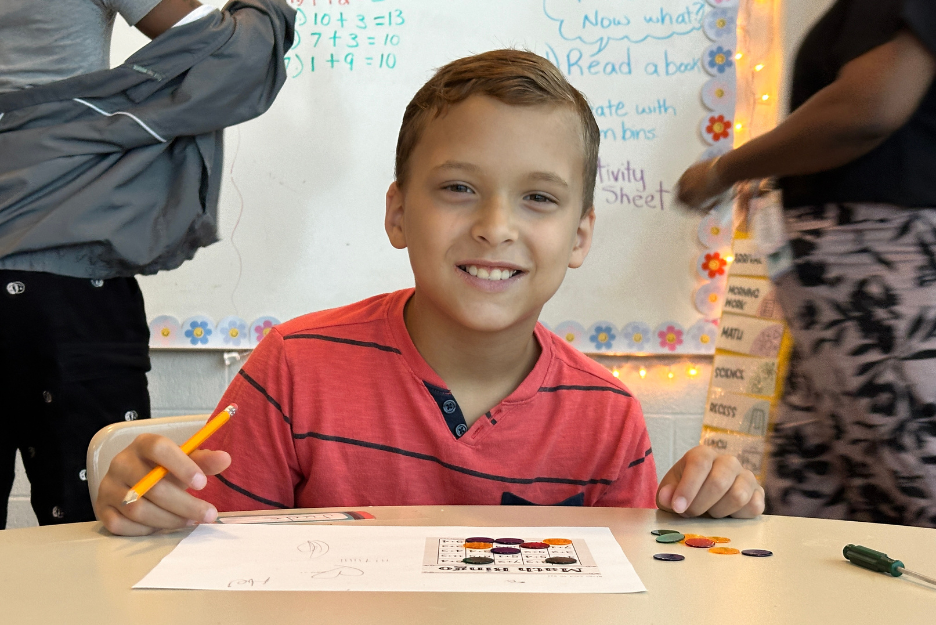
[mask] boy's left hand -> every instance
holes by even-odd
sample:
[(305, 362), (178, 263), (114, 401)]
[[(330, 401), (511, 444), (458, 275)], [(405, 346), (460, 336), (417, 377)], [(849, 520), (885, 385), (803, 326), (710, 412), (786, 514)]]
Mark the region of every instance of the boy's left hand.
[(734, 456), (719, 454), (710, 448), (698, 445), (686, 453), (667, 473), (661, 481), (657, 494), (657, 505), (660, 509), (676, 513), (687, 518), (706, 514), (714, 518), (730, 516), (737, 518), (752, 518), (764, 513), (764, 490), (757, 482), (752, 472), (744, 468)]

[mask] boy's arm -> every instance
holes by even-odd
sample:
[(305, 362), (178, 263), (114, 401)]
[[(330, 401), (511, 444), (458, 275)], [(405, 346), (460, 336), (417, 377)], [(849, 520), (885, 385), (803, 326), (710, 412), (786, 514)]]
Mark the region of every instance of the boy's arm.
[(155, 7), (134, 25), (139, 30), (152, 40), (173, 26), (192, 11), (202, 5), (198, 0), (161, 0)]
[[(248, 361), (224, 394), (218, 410), (231, 403), (238, 404), (238, 413), (189, 458), (168, 438), (150, 434), (139, 435), (130, 446), (115, 457), (101, 483), (97, 500), (94, 504), (96, 515), (110, 532), (122, 535), (145, 535), (159, 529), (172, 529), (215, 520), (219, 511), (293, 506), (293, 487), (303, 477), (296, 456), (290, 424), (285, 415), (292, 414), (291, 380), (281, 337), (274, 329), (256, 348)], [(121, 502), (129, 489), (157, 464), (164, 466), (170, 473), (137, 502), (125, 506)], [(226, 471), (223, 479), (213, 477), (222, 471)], [(201, 491), (196, 498), (187, 489)]]
[(715, 518), (730, 516), (737, 518), (752, 518), (764, 513), (764, 491), (751, 471), (744, 469), (734, 456), (719, 454), (710, 448), (698, 445), (686, 453), (664, 476), (657, 493), (657, 506), (661, 509), (689, 517), (705, 514)]

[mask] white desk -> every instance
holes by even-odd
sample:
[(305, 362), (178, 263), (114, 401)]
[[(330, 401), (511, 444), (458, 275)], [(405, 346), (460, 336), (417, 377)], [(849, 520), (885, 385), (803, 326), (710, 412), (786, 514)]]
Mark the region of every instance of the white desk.
[[(841, 551), (847, 543), (861, 544), (904, 561), (907, 567), (930, 576), (936, 575), (936, 530), (860, 523), (776, 517), (747, 520), (684, 519), (659, 511), (599, 508), (549, 508), (523, 507), (403, 507), (367, 508), (377, 520), (347, 522), (356, 525), (609, 526), (649, 591), (645, 593), (621, 595), (426, 593), (237, 592), (130, 590), (187, 532), (140, 538), (113, 538), (97, 523), (0, 531), (0, 624), (229, 624), (362, 624), (559, 623), (566, 625), (601, 623), (705, 624), (901, 624), (936, 624), (936, 589), (905, 577), (893, 578), (854, 566), (842, 558)], [(775, 555), (769, 558), (713, 555), (703, 549), (657, 544), (649, 532), (657, 527), (731, 538), (733, 547), (770, 549)], [(658, 552), (680, 552), (688, 555), (683, 562), (658, 562), (651, 557)]]

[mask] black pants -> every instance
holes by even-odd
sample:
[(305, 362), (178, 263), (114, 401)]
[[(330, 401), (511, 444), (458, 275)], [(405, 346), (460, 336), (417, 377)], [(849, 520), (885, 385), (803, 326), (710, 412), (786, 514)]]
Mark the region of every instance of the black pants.
[(0, 529), (5, 528), (8, 499), (14, 476), (15, 451), (20, 449), (31, 488), (31, 504), (41, 525), (95, 520), (86, 480), (86, 452), (92, 436), (104, 426), (116, 422), (150, 417), (146, 373), (149, 369), (148, 332), (142, 296), (135, 278), (117, 278), (103, 281), (66, 277), (46, 273), (0, 270)]

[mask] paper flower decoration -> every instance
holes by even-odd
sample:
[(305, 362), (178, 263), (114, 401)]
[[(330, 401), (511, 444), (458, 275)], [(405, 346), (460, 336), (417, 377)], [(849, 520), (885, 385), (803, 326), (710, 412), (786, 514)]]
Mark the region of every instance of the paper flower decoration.
[(262, 317), (257, 319), (250, 324), (250, 328), (252, 329), (254, 341), (258, 343), (271, 331), (274, 326), (279, 324), (279, 320), (273, 317)]
[(568, 321), (558, 324), (553, 332), (570, 345), (581, 351), (586, 351), (589, 346), (586, 337), (587, 333), (584, 327), (579, 323), (572, 321)]
[(703, 104), (710, 110), (732, 110), (734, 107), (735, 95), (735, 89), (733, 83), (726, 78), (721, 76), (717, 76), (712, 78), (704, 84), (701, 91)]
[(734, 12), (726, 9), (718, 8), (708, 13), (703, 20), (703, 29), (706, 35), (711, 39), (716, 41), (735, 36), (737, 24)]
[(703, 353), (714, 353), (718, 327), (714, 321), (703, 319), (694, 324), (687, 330), (685, 338), (688, 346), (691, 350)]
[(210, 321), (199, 320), (189, 322), (188, 327), (183, 334), (189, 339), (190, 343), (194, 346), (207, 344), (213, 331), (209, 326)]
[(728, 138), (730, 134), (731, 124), (731, 120), (725, 118), (724, 115), (718, 115), (716, 116), (710, 116), (705, 131), (711, 138), (715, 142)]
[(725, 279), (719, 278), (702, 286), (696, 291), (694, 300), (696, 308), (703, 316), (709, 319), (717, 318), (721, 315), (727, 283)]
[(149, 325), (150, 331), (150, 347), (167, 347), (178, 346), (180, 342), (185, 343), (182, 339), (182, 331), (181, 326), (177, 319), (171, 316), (163, 315), (153, 319)]
[(622, 338), (630, 351), (648, 351), (652, 345), (652, 341), (651, 328), (647, 324), (640, 322), (630, 322), (621, 330)]
[(719, 276), (725, 275), (725, 269), (727, 265), (727, 260), (721, 256), (720, 252), (716, 252), (710, 253), (705, 253), (702, 264), (703, 271), (706, 272), (709, 278), (713, 279)]
[(674, 322), (667, 322), (658, 327), (655, 332), (659, 347), (665, 351), (675, 352), (678, 347), (683, 344), (683, 338), (684, 332), (682, 328)]
[(708, 59), (706, 65), (714, 73), (722, 74), (734, 65), (732, 57), (732, 50), (719, 45), (708, 51)]
[(706, 248), (713, 249), (718, 249), (726, 247), (730, 244), (732, 237), (731, 219), (732, 215), (729, 211), (714, 211), (705, 216), (700, 222), (698, 232), (699, 239)]
[(246, 345), (249, 341), (249, 334), (247, 331), (247, 325), (245, 321), (237, 317), (227, 317), (218, 324), (217, 331), (223, 340), (224, 344), (238, 347), (242, 345)]
[(616, 337), (612, 324), (604, 325), (596, 324), (598, 325), (593, 326), (591, 336), (590, 334), (589, 339), (594, 345), (596, 350), (606, 349), (610, 350)]

